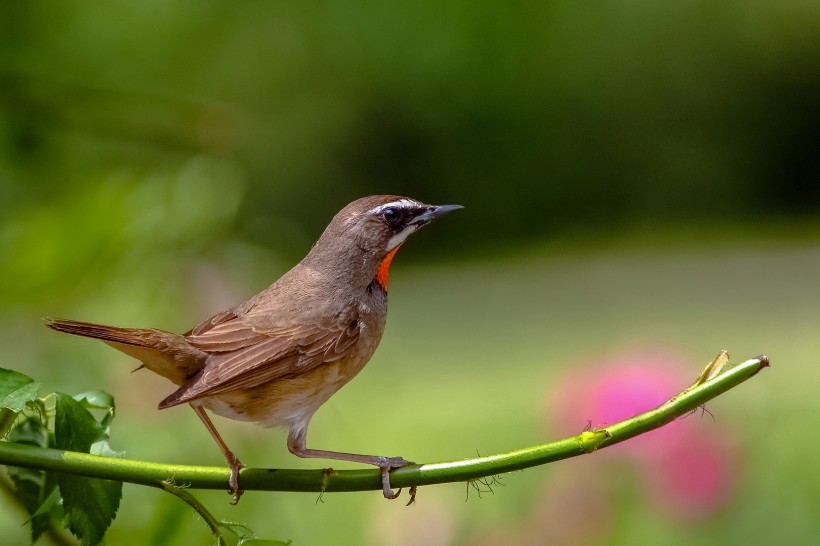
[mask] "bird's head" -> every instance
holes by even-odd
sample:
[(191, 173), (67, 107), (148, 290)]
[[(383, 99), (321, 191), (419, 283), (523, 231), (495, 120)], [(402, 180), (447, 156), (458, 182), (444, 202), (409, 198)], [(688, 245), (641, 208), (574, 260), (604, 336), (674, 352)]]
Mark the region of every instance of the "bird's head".
[(387, 195), (378, 195), (361, 198), (347, 205), (332, 220), (303, 263), (315, 267), (322, 264), (335, 268), (347, 270), (361, 281), (376, 281), (384, 290), (387, 286), (387, 274), (392, 257), (407, 237), (440, 215), (463, 207), (459, 205), (431, 205), (406, 197)]

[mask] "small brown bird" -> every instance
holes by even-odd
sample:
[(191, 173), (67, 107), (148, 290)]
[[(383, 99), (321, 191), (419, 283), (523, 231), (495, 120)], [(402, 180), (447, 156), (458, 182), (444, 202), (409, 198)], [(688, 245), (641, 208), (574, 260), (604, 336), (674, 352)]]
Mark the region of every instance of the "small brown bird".
[(141, 361), (143, 366), (180, 386), (176, 391), (159, 403), (159, 410), (188, 402), (219, 446), (231, 469), (229, 485), (235, 504), (240, 498), (239, 472), (243, 465), (222, 439), (204, 409), (227, 418), (288, 428), (287, 448), (298, 457), (345, 460), (374, 465), (381, 470), (384, 497), (397, 498), (390, 485), (389, 470), (412, 464), (403, 458), (353, 454), (307, 448), (306, 441), (309, 421), (320, 406), (364, 368), (381, 340), (386, 321), (388, 270), (396, 251), (410, 234), (440, 215), (463, 207), (456, 205), (433, 206), (400, 196), (369, 196), (350, 203), (336, 215), (304, 259), (265, 290), (241, 304), (214, 316), (182, 335), (154, 329), (121, 328), (66, 320), (47, 320), (47, 326), (58, 331), (95, 338)]

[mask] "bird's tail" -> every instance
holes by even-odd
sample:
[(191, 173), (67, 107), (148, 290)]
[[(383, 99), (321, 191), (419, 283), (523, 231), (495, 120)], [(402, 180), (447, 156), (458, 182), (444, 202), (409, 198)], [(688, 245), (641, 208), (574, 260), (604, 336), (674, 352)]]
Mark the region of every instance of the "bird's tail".
[(145, 335), (147, 331), (143, 329), (123, 328), (78, 321), (46, 318), (45, 325), (54, 330), (70, 334), (98, 339), (109, 342), (145, 347), (152, 346), (149, 340), (150, 336)]
[(156, 329), (124, 328), (77, 321), (46, 318), (45, 325), (54, 330), (74, 335), (99, 339), (118, 350), (141, 361), (145, 367), (179, 385), (200, 371), (204, 365), (207, 355), (189, 344), (184, 336)]

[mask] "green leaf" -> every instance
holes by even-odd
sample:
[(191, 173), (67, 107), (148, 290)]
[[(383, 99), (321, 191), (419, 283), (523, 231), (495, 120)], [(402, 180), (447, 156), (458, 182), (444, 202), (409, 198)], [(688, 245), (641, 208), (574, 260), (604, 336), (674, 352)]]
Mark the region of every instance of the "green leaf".
[(45, 472), (21, 467), (8, 467), (9, 476), (14, 484), (18, 500), (22, 503), (30, 515), (34, 515), (42, 503), (41, 493), (45, 480)]
[(92, 444), (106, 437), (104, 430), (91, 413), (79, 402), (72, 397), (61, 393), (55, 393), (56, 399), (55, 438), (57, 449), (88, 453)]
[(36, 398), (40, 385), (29, 377), (16, 371), (0, 368), (0, 408), (5, 408), (17, 413), (23, 410), (28, 402)]
[(56, 474), (52, 473), (47, 473), (45, 482), (42, 491), (42, 495), (45, 495), (45, 499), (32, 516), (31, 521), (31, 529), (32, 543), (36, 542), (39, 537), (45, 532), (52, 528), (55, 522), (61, 521), (64, 517), (64, 513), (58, 488)]
[(9, 409), (5, 408), (0, 408), (0, 439), (4, 438), (9, 430), (13, 427), (15, 420), (17, 416), (17, 413)]
[[(62, 508), (59, 504), (60, 498), (56, 489), (57, 485), (55, 476), (40, 470), (18, 467), (8, 467), (8, 473), (15, 486), (17, 497), (31, 516), (29, 522), (31, 526), (31, 539), (32, 543), (36, 542), (42, 533), (52, 527), (53, 521), (62, 516)], [(36, 416), (31, 416), (16, 426), (9, 435), (9, 440), (13, 442), (41, 447), (47, 447), (49, 438), (45, 424)]]
[(27, 416), (23, 421), (18, 423), (13, 430), (9, 433), (8, 438), (11, 442), (42, 447), (48, 447), (48, 431), (45, 424), (39, 416)]
[(104, 439), (94, 443), (90, 448), (89, 453), (96, 455), (111, 457), (116, 457), (120, 458), (124, 456), (125, 452), (123, 451), (118, 451), (111, 448), (108, 439)]
[(89, 409), (101, 409), (108, 410), (114, 407), (114, 397), (109, 393), (102, 390), (95, 390), (82, 393), (74, 396), (74, 399), (81, 403), (85, 407)]
[[(107, 529), (115, 517), (121, 497), (123, 483), (114, 481), (88, 478), (66, 474), (59, 474), (58, 481), (65, 514), (65, 523), (71, 532), (80, 539), (83, 545), (88, 546), (100, 543)], [(55, 441), (57, 449), (89, 453), (95, 444), (107, 446), (108, 436), (105, 429), (81, 403), (68, 395), (56, 393)]]
[(115, 414), (115, 406), (114, 397), (108, 392), (101, 390), (95, 390), (75, 395), (74, 399), (81, 403), (85, 408), (89, 409), (106, 410), (106, 415), (100, 422), (107, 435), (110, 431), (110, 426)]
[(23, 410), (29, 402), (35, 399), (41, 384), (35, 382), (29, 377), (16, 371), (0, 368), (0, 438), (4, 437), (14, 424), (17, 414)]

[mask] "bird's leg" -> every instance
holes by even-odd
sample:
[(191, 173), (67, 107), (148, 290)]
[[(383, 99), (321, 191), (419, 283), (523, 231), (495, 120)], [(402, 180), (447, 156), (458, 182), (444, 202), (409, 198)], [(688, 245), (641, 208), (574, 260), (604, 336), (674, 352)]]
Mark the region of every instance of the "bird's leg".
[(389, 473), (391, 469), (415, 464), (400, 457), (391, 457), (364, 455), (324, 450), (310, 449), (306, 448), (306, 428), (289, 431), (287, 444), (290, 452), (299, 457), (306, 458), (318, 458), (340, 460), (363, 463), (377, 466), (381, 471), (384, 498), (394, 499), (399, 496), (401, 489), (394, 492), (390, 484)]
[(243, 493), (239, 483), (239, 472), (245, 466), (230, 449), (221, 437), (214, 425), (203, 409), (200, 405), (190, 404), (217, 443), (225, 458), (231, 471), (229, 481), (229, 493), (233, 496), (231, 504), (236, 505)]

